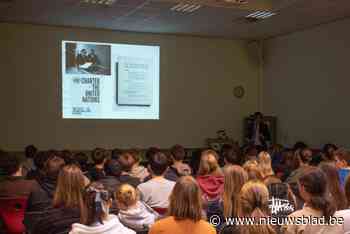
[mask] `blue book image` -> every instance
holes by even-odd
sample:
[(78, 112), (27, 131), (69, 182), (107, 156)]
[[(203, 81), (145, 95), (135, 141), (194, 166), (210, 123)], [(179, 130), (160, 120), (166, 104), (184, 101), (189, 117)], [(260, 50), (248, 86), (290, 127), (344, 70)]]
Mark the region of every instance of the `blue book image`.
[(348, 175), (350, 171), (350, 169), (346, 168), (342, 168), (344, 169), (339, 169), (338, 172), (340, 179), (341, 186), (344, 187), (346, 178)]

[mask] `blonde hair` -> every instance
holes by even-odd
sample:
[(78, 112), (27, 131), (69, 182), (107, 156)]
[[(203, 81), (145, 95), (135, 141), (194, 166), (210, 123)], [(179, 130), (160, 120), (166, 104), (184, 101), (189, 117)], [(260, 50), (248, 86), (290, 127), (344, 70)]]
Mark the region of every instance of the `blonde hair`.
[(264, 178), (268, 176), (274, 175), (274, 173), (271, 164), (271, 158), (268, 152), (263, 151), (259, 153), (258, 158), (258, 165), (262, 173), (263, 177)]
[(177, 181), (169, 198), (170, 202), (168, 210), (168, 215), (173, 217), (177, 220), (183, 220), (187, 219), (191, 220), (195, 222), (201, 220), (202, 216), (202, 205), (201, 194), (200, 189), (196, 181), (193, 177), (189, 176), (183, 176)]
[(218, 154), (213, 150), (206, 150), (202, 152), (199, 166), (198, 175), (204, 175), (215, 174), (222, 175), (218, 162)]
[(262, 181), (263, 179), (263, 175), (260, 168), (259, 169), (258, 164), (256, 160), (248, 160), (243, 166), (244, 170), (246, 171), (248, 175), (248, 179), (251, 180), (258, 180)]
[[(127, 208), (136, 204), (139, 199), (139, 194), (136, 189), (132, 186), (128, 184), (124, 184), (120, 186), (115, 195), (116, 200), (120, 203), (126, 208)], [(121, 207), (118, 208), (122, 209)]]
[(229, 165), (231, 166), (226, 166), (224, 169), (224, 185), (223, 202), (224, 212), (223, 212), (225, 217), (232, 217), (237, 216), (239, 203), (239, 193), (243, 185), (247, 182), (248, 178), (248, 175), (245, 170), (241, 167), (237, 165)]
[[(251, 217), (256, 218), (267, 217), (269, 212), (268, 211), (268, 205), (269, 193), (267, 188), (262, 182), (258, 181), (249, 181), (245, 184), (244, 184), (239, 194), (239, 202), (238, 217)], [(275, 233), (274, 229), (269, 225), (261, 225), (257, 224), (255, 225), (247, 225), (241, 226), (242, 230), (241, 234), (242, 233), (257, 234), (271, 234)]]

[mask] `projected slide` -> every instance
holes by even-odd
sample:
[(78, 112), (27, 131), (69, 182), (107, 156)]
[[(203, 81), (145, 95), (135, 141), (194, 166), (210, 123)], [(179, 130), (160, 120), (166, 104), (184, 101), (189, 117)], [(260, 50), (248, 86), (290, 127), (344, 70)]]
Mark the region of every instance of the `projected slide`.
[(114, 44), (72, 41), (62, 41), (62, 108), (63, 118), (86, 119), (159, 119), (159, 46), (132, 45), (126, 44)]

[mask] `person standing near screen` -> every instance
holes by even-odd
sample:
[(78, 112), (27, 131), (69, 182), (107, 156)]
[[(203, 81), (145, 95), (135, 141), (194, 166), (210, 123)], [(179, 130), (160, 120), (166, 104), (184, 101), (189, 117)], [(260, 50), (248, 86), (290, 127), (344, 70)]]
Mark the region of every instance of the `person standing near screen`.
[(268, 125), (264, 122), (263, 118), (264, 118), (262, 113), (260, 112), (255, 112), (253, 116), (253, 121), (249, 124), (248, 129), (248, 135), (247, 137), (250, 144), (253, 144), (261, 149), (266, 149), (271, 140), (271, 136), (270, 131)]

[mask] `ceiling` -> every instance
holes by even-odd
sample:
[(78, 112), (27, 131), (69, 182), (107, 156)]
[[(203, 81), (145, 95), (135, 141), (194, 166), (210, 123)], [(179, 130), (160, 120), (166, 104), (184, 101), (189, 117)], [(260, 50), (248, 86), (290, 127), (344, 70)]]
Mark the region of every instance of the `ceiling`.
[[(11, 22), (52, 25), (85, 27), (137, 32), (145, 32), (205, 36), (242, 39), (261, 39), (289, 33), (350, 16), (350, 0), (248, 0), (247, 4), (240, 5), (227, 3), (223, 0), (118, 0), (110, 6), (105, 6), (85, 4), (80, 0), (0, 0), (0, 22)], [(262, 21), (248, 22), (244, 17), (258, 10), (269, 10), (278, 14)], [(185, 13), (169, 10), (180, 2), (202, 5), (199, 9), (191, 13)]]

